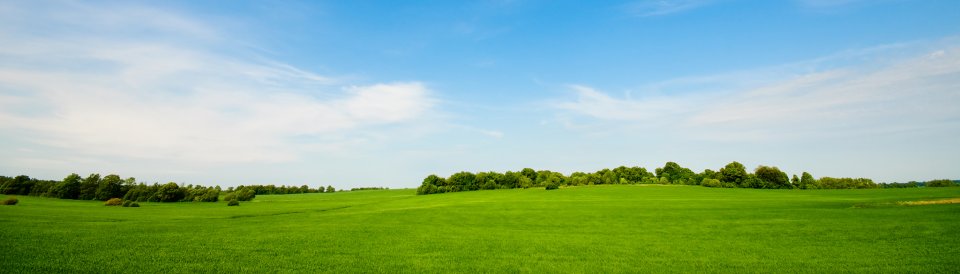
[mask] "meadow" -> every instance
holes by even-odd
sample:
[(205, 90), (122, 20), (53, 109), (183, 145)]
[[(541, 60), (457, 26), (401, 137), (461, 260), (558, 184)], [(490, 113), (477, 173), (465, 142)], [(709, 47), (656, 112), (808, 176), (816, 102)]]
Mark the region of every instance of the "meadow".
[(960, 188), (859, 189), (855, 190), (774, 190), (709, 188), (694, 186), (613, 185), (569, 187), (557, 190), (519, 189), (416, 195), (413, 189), (260, 196), (237, 207), (227, 207), (225, 202), (142, 203), (140, 208), (107, 207), (99, 202), (21, 196), (19, 205), (0, 207), (0, 270), (9, 273), (106, 273), (129, 272), (167, 273), (226, 272), (377, 272), (385, 273), (486, 272), (532, 273), (557, 272), (587, 273), (608, 272), (835, 272), (864, 273), (897, 272), (952, 273), (960, 272), (960, 203), (916, 203), (912, 205), (898, 202), (944, 200), (960, 197)]

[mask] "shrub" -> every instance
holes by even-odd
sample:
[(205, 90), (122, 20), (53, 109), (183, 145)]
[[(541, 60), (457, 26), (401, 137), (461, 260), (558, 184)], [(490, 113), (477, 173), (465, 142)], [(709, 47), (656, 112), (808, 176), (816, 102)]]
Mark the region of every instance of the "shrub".
[(140, 207), (140, 205), (136, 202), (132, 202), (130, 205), (130, 207)]
[(131, 202), (133, 201), (127, 200), (122, 203), (122, 207), (131, 207), (129, 206), (133, 203)]
[(111, 198), (104, 203), (105, 206), (118, 206), (122, 205), (123, 201), (119, 198)]
[(552, 181), (548, 183), (547, 183), (545, 187), (546, 190), (555, 190), (559, 188), (560, 183), (556, 181)]
[(15, 197), (12, 196), (6, 199), (1, 202), (0, 203), (2, 203), (2, 205), (15, 205), (20, 201)]
[(237, 200), (242, 201), (250, 201), (255, 198), (256, 194), (257, 193), (253, 190), (248, 188), (243, 188), (243, 189), (236, 191), (237, 195)]
[(706, 178), (704, 178), (701, 183), (702, 186), (707, 187), (721, 187), (723, 186), (720, 180), (716, 179)]
[(930, 187), (949, 187), (956, 186), (953, 181), (946, 179), (940, 179), (938, 180), (932, 180), (925, 183), (925, 186)]
[(230, 200), (227, 205), (230, 206), (238, 206), (241, 204), (236, 200)]

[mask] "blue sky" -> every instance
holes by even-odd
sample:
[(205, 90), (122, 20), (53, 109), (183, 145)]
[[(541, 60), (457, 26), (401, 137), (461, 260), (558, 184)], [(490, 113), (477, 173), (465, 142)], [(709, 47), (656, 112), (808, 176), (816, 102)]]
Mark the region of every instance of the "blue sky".
[(415, 187), (426, 174), (448, 175), (458, 171), (507, 171), (526, 167), (568, 172), (637, 165), (652, 169), (672, 160), (699, 172), (739, 160), (750, 168), (763, 164), (777, 166), (791, 174), (809, 171), (815, 176), (866, 177), (885, 182), (960, 177), (960, 67), (960, 1), (870, 1), (848, 0), (747, 1), (729, 0), (595, 1), (499, 1), (3, 1), (0, 5), (0, 149), (6, 152), (0, 161), (0, 174), (59, 179), (70, 173), (116, 173), (148, 182), (178, 182), (209, 185), (262, 184)]

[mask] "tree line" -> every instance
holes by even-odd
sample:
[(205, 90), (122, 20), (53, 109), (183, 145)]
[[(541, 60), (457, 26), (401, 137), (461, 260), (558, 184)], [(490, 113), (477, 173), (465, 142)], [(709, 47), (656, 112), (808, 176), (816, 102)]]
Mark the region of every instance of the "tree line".
[(336, 192), (334, 186), (311, 188), (306, 185), (299, 186), (251, 185), (234, 187), (230, 187), (224, 190), (219, 186), (183, 185), (172, 182), (164, 184), (155, 183), (153, 184), (137, 183), (134, 177), (123, 179), (118, 175), (114, 174), (103, 176), (95, 173), (84, 177), (74, 173), (59, 181), (53, 180), (42, 180), (23, 175), (12, 177), (0, 176), (0, 194), (35, 196), (81, 200), (95, 200), (106, 201), (112, 198), (120, 198), (127, 201), (146, 202), (216, 202), (220, 200), (221, 194), (225, 194), (223, 200), (251, 201), (258, 195), (269, 195)]
[[(849, 189), (899, 187), (919, 187), (925, 184), (916, 182), (906, 183), (878, 184), (867, 178), (843, 178), (823, 177), (816, 179), (809, 172), (804, 172), (799, 176), (795, 175), (789, 176), (778, 168), (773, 166), (758, 166), (751, 174), (741, 163), (734, 161), (716, 171), (709, 169), (697, 173), (674, 162), (667, 162), (663, 167), (659, 167), (650, 172), (646, 168), (621, 166), (613, 169), (604, 169), (592, 173), (574, 172), (568, 176), (561, 173), (547, 170), (536, 171), (531, 168), (525, 168), (519, 171), (473, 173), (464, 171), (453, 174), (446, 178), (435, 175), (427, 176), (417, 190), (418, 195), (452, 192), (497, 189), (544, 187), (549, 190), (564, 186), (619, 184), (662, 184), (699, 185), (707, 187), (775, 189)], [(956, 186), (957, 182), (948, 180), (932, 180), (926, 186)]]

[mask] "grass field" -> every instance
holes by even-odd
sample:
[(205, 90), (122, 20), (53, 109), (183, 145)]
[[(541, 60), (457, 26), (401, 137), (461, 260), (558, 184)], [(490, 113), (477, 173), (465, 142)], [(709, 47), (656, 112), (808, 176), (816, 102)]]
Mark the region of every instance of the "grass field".
[(960, 273), (960, 203), (910, 205), (897, 202), (939, 200), (960, 197), (960, 188), (841, 190), (780, 190), (720, 189), (674, 186), (589, 186), (547, 191), (541, 189), (483, 191), (416, 196), (412, 190), (342, 192), (329, 194), (265, 195), (233, 208), (223, 203), (143, 203), (141, 208), (104, 207), (101, 202), (21, 197), (18, 206), (0, 206), (0, 271), (10, 273), (65, 272), (70, 273), (145, 272), (149, 273), (194, 272), (516, 272), (528, 273), (559, 272), (595, 273), (600, 272), (919, 272)]

